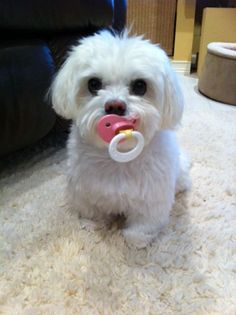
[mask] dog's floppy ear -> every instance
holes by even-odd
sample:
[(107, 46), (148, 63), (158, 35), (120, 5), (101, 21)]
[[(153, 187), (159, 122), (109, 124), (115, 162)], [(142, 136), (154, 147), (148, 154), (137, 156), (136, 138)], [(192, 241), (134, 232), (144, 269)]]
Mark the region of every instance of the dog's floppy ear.
[(165, 64), (165, 78), (164, 83), (165, 81), (164, 92), (162, 122), (162, 128), (165, 129), (174, 129), (180, 123), (182, 116), (184, 104), (184, 100), (182, 92), (177, 76), (168, 60)]
[(76, 66), (72, 54), (65, 62), (59, 71), (54, 80), (51, 87), (50, 91), (53, 107), (57, 114), (67, 119), (71, 119), (75, 117), (76, 105), (76, 95), (78, 88), (76, 84), (76, 80), (75, 76), (76, 70)]

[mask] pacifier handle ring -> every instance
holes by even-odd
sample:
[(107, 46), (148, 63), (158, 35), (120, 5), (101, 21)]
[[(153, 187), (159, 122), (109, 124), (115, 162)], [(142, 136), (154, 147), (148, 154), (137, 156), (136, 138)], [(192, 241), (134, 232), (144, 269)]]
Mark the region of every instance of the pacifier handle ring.
[(132, 131), (132, 137), (136, 137), (137, 142), (136, 146), (131, 150), (127, 152), (121, 152), (117, 150), (117, 146), (120, 141), (127, 138), (127, 137), (124, 133), (120, 133), (113, 138), (110, 143), (109, 148), (109, 153), (112, 159), (118, 162), (128, 162), (135, 159), (142, 151), (144, 146), (144, 139), (141, 133), (136, 131)]

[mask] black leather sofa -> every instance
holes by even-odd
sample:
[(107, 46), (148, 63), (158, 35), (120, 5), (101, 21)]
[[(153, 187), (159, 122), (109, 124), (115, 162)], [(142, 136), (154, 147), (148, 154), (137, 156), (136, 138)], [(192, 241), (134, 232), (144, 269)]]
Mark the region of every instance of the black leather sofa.
[(111, 27), (117, 30), (121, 30), (125, 26), (126, 10), (126, 0), (54, 0), (50, 1), (44, 0), (0, 0), (0, 34), (1, 38), (0, 49), (0, 157), (31, 144), (43, 137), (54, 127), (57, 118), (49, 102), (45, 97), (54, 75), (64, 60), (68, 50), (79, 38), (89, 35), (102, 28)]

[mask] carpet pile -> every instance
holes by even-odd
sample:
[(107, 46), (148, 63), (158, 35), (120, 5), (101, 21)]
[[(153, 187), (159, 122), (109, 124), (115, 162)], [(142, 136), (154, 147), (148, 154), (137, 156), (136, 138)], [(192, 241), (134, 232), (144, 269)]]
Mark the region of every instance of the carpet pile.
[(178, 133), (181, 144), (192, 160), (191, 176), (192, 180), (192, 190), (187, 194), (178, 196), (171, 215), (170, 223), (161, 233), (158, 239), (146, 249), (140, 250), (128, 248), (116, 223), (109, 229), (90, 231), (80, 228), (78, 219), (66, 211), (67, 207), (64, 196), (66, 155), (65, 148), (39, 152), (29, 160), (3, 171), (0, 181), (0, 314), (29, 315), (68, 315), (72, 314), (107, 315), (210, 314), (232, 315), (236, 313), (236, 149), (236, 107), (221, 104), (208, 100), (196, 92), (196, 79), (184, 77), (183, 84), (186, 101), (186, 107), (182, 126)]

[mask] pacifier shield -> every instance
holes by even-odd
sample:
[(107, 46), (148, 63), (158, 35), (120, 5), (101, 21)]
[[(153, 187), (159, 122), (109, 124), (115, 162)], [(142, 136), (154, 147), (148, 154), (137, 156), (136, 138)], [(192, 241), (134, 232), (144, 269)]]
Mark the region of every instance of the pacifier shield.
[(100, 118), (97, 125), (97, 131), (99, 135), (105, 142), (110, 143), (113, 138), (120, 132), (118, 131), (130, 129), (134, 130), (137, 128), (139, 121), (137, 118), (127, 117), (126, 118), (118, 115), (112, 114), (108, 115), (106, 115)]

